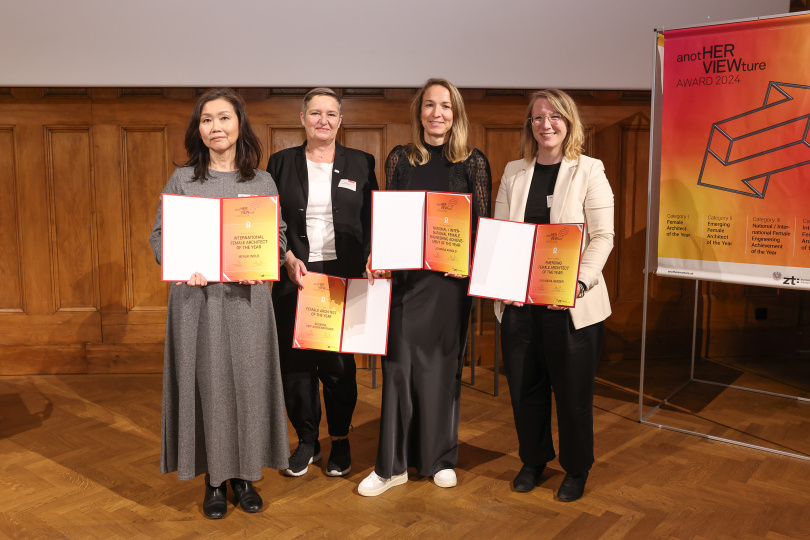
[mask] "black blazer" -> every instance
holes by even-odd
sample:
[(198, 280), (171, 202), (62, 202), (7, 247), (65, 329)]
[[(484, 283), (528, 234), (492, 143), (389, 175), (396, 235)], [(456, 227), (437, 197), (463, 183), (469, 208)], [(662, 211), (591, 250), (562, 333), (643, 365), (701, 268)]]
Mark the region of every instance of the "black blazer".
[[(336, 254), (340, 277), (362, 277), (370, 250), (371, 212), (371, 191), (379, 189), (375, 172), (375, 160), (372, 155), (358, 150), (344, 147), (336, 142), (331, 191)], [(309, 246), (306, 227), (306, 212), (308, 200), (308, 176), (304, 145), (286, 149), (270, 155), (267, 169), (277, 185), (282, 216), (286, 224), (287, 248), (306, 265), (309, 258)], [(274, 295), (291, 293), (298, 290), (287, 275), (286, 269), (281, 269), (279, 282), (273, 286)], [(338, 186), (343, 179), (354, 181), (354, 190)]]

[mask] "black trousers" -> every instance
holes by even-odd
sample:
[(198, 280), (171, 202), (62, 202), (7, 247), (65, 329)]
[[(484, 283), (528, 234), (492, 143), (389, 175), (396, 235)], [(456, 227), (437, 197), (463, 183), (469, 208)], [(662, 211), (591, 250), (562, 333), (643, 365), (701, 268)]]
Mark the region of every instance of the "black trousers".
[(544, 306), (526, 306), (522, 307), (506, 306), (502, 321), (502, 345), (505, 371), (510, 392), (519, 445), (519, 455), (523, 464), (539, 466), (555, 458), (551, 429), (551, 392), (553, 388), (557, 412), (560, 464), (568, 474), (581, 474), (589, 471), (594, 461), (593, 450), (593, 403), (594, 383), (604, 330), (603, 322), (576, 330), (566, 310), (550, 310)]
[[(322, 417), (319, 381), (323, 384), (323, 392), (329, 436), (341, 437), (348, 435), (357, 399), (356, 364), (353, 354), (298, 349), (292, 348), (297, 297), (297, 290), (289, 294), (273, 296), (279, 342), (280, 364), (285, 404), (288, 416), (301, 442), (314, 442), (318, 440), (320, 422)], [(334, 261), (305, 263), (308, 271), (338, 275), (334, 267)]]

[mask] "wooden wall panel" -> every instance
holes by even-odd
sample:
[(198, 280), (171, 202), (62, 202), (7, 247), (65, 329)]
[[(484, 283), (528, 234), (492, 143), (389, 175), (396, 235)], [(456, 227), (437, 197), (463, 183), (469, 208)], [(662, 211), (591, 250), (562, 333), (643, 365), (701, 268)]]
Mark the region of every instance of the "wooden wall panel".
[(270, 126), (269, 131), (270, 149), (267, 154), (269, 155), (285, 149), (301, 145), (306, 139), (306, 134), (301, 126)]
[(4, 194), (0, 199), (0, 254), (0, 281), (3, 285), (0, 289), (0, 312), (23, 312), (22, 270), (20, 252), (20, 234), (17, 183), (14, 153), (15, 148), (13, 127), (0, 126), (0, 191)]
[(384, 176), (384, 160), (386, 156), (383, 153), (386, 147), (386, 139), (385, 126), (372, 126), (356, 127), (343, 125), (341, 129), (343, 131), (342, 136), (342, 144), (347, 147), (357, 149), (371, 154), (375, 159), (375, 173), (378, 180)]
[(520, 158), (519, 144), (521, 125), (509, 126), (498, 126), (484, 125), (484, 142), (482, 150), (485, 154), (490, 164), (492, 179), (492, 196), (491, 203), (493, 212), (498, 191), (505, 167), (509, 162)]
[[(185, 161), (184, 136), (189, 115), (201, 88), (13, 88), (1, 96), (5, 115), (0, 131), (0, 187), (6, 196), (0, 198), (0, 280), (0, 374), (75, 372), (152, 372), (161, 370), (167, 291), (148, 241), (160, 193), (176, 163)], [(621, 359), (638, 357), (640, 346), (649, 144), (649, 96), (637, 92), (579, 91), (575, 93), (586, 128), (585, 153), (602, 160), (616, 197), (616, 247), (603, 271), (615, 314), (606, 323), (605, 355)], [(804, 312), (810, 293), (704, 282), (700, 288), (700, 337), (703, 354), (780, 353), (810, 346), (810, 333)], [(414, 89), (337, 89), (343, 98), (343, 124), (337, 140), (375, 155), (378, 181), (384, 187), (384, 160), (393, 147), (411, 140), (410, 102)], [(529, 91), (463, 89), (470, 125), (470, 143), (488, 155), (493, 178), (493, 203), (506, 163), (519, 158), (518, 142)], [(689, 355), (694, 298), (694, 281), (652, 277), (650, 287), (648, 354), (663, 357)], [(264, 145), (263, 169), (271, 153), (303, 143), (305, 135), (298, 118), (304, 89), (250, 89), (239, 89), (247, 103), (253, 127)], [(491, 302), (483, 302), (479, 315), (484, 335), (494, 331)], [(478, 349), (484, 363), (492, 361), (490, 345)]]
[(74, 128), (46, 127), (46, 155), (50, 209), (52, 228), (52, 277), (55, 291), (56, 311), (97, 311), (99, 302), (98, 298), (95, 209), (91, 161), (91, 147), (89, 127), (78, 129)]
[(154, 222), (160, 194), (168, 178), (165, 127), (140, 128), (126, 127), (121, 131), (124, 160), (125, 225), (126, 237), (127, 281), (130, 285), (128, 297), (128, 310), (140, 310), (151, 311), (164, 309), (167, 297), (168, 284), (161, 281), (160, 267), (155, 263), (154, 254), (148, 238)]

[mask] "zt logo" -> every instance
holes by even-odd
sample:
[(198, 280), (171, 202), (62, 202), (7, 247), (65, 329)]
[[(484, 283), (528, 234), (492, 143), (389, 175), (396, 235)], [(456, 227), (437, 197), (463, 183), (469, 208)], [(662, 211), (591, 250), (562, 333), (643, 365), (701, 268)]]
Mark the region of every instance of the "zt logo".
[(795, 285), (796, 283), (796, 278), (792, 276), (790, 277), (785, 277), (783, 283), (783, 284), (788, 285)]

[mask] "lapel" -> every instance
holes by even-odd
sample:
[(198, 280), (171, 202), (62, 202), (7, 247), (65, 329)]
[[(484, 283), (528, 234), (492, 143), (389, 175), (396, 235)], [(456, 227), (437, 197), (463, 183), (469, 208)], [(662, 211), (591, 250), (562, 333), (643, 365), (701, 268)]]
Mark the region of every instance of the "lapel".
[(534, 170), (534, 160), (530, 161), (523, 160), (523, 169), (516, 174), (512, 188), (513, 191), (511, 199), (516, 204), (509, 204), (513, 210), (510, 214), (509, 220), (523, 222), (525, 215), (525, 208), (530, 188)]
[(552, 205), (550, 215), (550, 223), (559, 223), (561, 217), (562, 211), (565, 206), (574, 175), (576, 171), (579, 159), (571, 160), (564, 158), (560, 167), (554, 188)]
[(345, 162), (345, 148), (335, 141), (335, 152), (332, 175), (331, 198), (333, 206), (337, 196), (338, 185), (342, 177), (346, 177), (346, 174), (344, 170)]
[(295, 165), (298, 181), (300, 182), (304, 205), (306, 206), (308, 199), (308, 173), (305, 154), (306, 142), (302, 146), (297, 147), (295, 157)]

